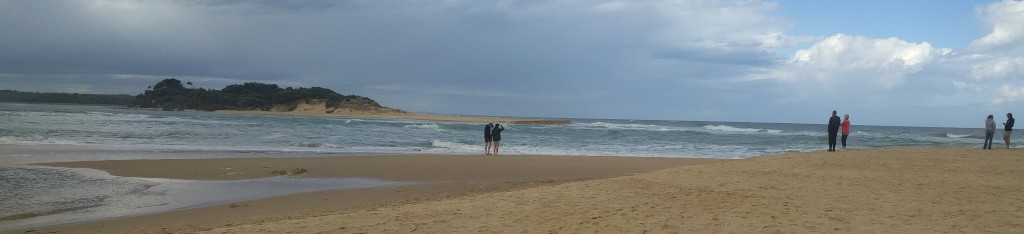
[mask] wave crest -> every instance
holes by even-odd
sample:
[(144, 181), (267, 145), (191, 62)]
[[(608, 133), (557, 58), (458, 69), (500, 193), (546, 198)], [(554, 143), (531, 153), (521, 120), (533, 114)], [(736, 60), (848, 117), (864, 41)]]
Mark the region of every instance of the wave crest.
[(746, 133), (762, 133), (760, 132), (767, 133), (777, 134), (784, 132), (781, 130), (771, 129), (749, 128), (740, 128), (727, 125), (708, 125), (704, 127), (705, 129), (715, 131), (731, 132)]
[(432, 124), (412, 124), (403, 126), (403, 128), (407, 128), (426, 129), (438, 131), (443, 131), (444, 129), (439, 125), (431, 123)]
[(951, 138), (963, 138), (971, 136), (969, 135), (959, 135), (948, 133), (947, 132), (946, 137)]
[(591, 127), (603, 128), (613, 130), (634, 130), (657, 131), (664, 131), (683, 130), (681, 129), (671, 127), (658, 125), (638, 124), (621, 124), (601, 122), (593, 122), (595, 123), (586, 124), (584, 125)]

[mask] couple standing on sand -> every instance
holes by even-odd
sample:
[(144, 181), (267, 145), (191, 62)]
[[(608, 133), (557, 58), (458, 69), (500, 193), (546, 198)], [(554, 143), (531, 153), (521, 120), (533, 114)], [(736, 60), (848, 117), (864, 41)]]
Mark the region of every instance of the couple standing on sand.
[[(991, 150), (992, 141), (996, 126), (993, 119), (993, 115), (988, 115), (986, 122), (986, 136), (985, 141), (983, 144), (983, 149), (987, 149)], [(1012, 116), (1012, 113), (1007, 113), (1007, 122), (1003, 123), (1004, 127), (1004, 136), (1003, 138), (1006, 144), (1006, 148), (1010, 148), (1010, 138), (1014, 124), (1015, 120)]]
[(832, 152), (836, 151), (836, 140), (838, 132), (841, 127), (842, 131), (842, 149), (845, 150), (847, 145), (847, 138), (850, 133), (849, 127), (850, 127), (849, 115), (847, 114), (844, 115), (844, 120), (840, 123), (840, 119), (837, 115), (837, 111), (833, 110), (829, 121), (828, 130), (828, 141), (829, 147), (828, 151)]
[(493, 140), (493, 154), (498, 156), (498, 150), (501, 138), (501, 133), (505, 128), (500, 124), (488, 123), (485, 127), (484, 131), (485, 145), (485, 155), (491, 155), (491, 150), (492, 142)]

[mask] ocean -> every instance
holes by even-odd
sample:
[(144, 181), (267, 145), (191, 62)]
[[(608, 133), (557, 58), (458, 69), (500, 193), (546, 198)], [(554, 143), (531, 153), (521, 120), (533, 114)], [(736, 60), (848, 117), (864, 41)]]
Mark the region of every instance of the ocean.
[[(446, 154), (483, 155), (483, 124), (408, 120), (231, 114), (142, 110), (105, 106), (0, 103), (0, 192), (0, 231), (6, 231), (142, 214), (315, 190), (383, 186), (404, 183), (400, 181), (379, 181), (359, 178), (317, 179), (283, 177), (241, 181), (194, 181), (116, 177), (97, 170), (56, 168), (24, 165), (30, 163), (93, 160), (250, 157), (297, 157), (404, 154)], [(826, 116), (822, 116), (822, 124), (755, 123), (692, 121), (646, 120), (569, 119), (572, 123), (567, 125), (505, 125), (501, 147), (502, 156), (529, 155), (559, 155), (657, 157), (690, 157), (736, 159), (781, 153), (826, 150)], [(983, 119), (979, 119), (977, 128), (907, 127), (858, 125), (855, 117), (848, 143), (851, 148), (882, 147), (980, 147), (984, 138)], [(187, 197), (195, 190), (218, 195), (210, 197)], [(997, 147), (1001, 141), (1001, 134), (996, 135)], [(1012, 141), (1021, 143), (1019, 133)]]

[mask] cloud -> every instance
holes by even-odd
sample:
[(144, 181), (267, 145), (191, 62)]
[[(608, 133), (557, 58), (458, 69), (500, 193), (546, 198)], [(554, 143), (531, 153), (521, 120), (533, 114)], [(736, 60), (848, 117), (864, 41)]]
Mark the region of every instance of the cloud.
[(925, 42), (909, 42), (895, 38), (882, 39), (838, 34), (822, 39), (806, 49), (796, 51), (790, 60), (746, 75), (747, 81), (766, 80), (776, 83), (772, 87), (779, 100), (785, 100), (792, 103), (823, 102), (841, 102), (856, 100), (861, 103), (873, 103), (875, 109), (882, 105), (911, 106), (945, 106), (952, 107), (982, 104), (1000, 106), (1012, 105), (1024, 101), (1024, 96), (1020, 85), (1024, 79), (1024, 57), (999, 56), (965, 52), (947, 48), (936, 48)]
[(954, 83), (958, 91), (967, 93), (978, 98), (986, 99), (988, 105), (999, 106), (1005, 106), (1024, 103), (1020, 90), (1024, 82), (1024, 57), (995, 56), (976, 54), (971, 54), (952, 58), (941, 64), (950, 74), (949, 80)]
[(912, 43), (895, 38), (877, 39), (840, 34), (826, 38), (814, 44), (810, 48), (797, 51), (789, 61), (750, 75), (748, 79), (770, 79), (806, 91), (815, 90), (831, 91), (841, 87), (855, 87), (859, 89), (888, 90), (899, 86), (904, 83), (908, 76), (919, 72), (942, 56), (949, 54), (953, 50), (946, 48), (934, 48), (928, 42)]
[(986, 58), (974, 64), (970, 72), (970, 77), (974, 78), (976, 81), (980, 81), (990, 79), (1003, 79), (1024, 74), (1024, 57), (993, 57), (989, 58)]
[(994, 52), (1012, 49), (1019, 47), (1024, 44), (1024, 1), (1019, 1), (1005, 0), (1001, 2), (978, 6), (975, 10), (976, 14), (991, 28), (991, 33), (972, 42), (965, 50), (972, 52)]
[(1013, 102), (1024, 99), (1024, 86), (1001, 85), (998, 90), (999, 96), (993, 101), (1000, 104), (1003, 103)]
[[(1024, 68), (1024, 58), (990, 55), (995, 51), (1021, 45), (1020, 14), (1011, 11), (1021, 3), (1009, 1), (978, 7), (979, 15), (994, 28), (992, 33), (963, 50), (935, 47), (930, 42), (843, 34), (825, 35), (788, 35), (795, 23), (777, 13), (780, 3), (744, 0), (694, 1), (584, 1), (580, 0), (514, 1), (439, 0), (435, 1), (169, 1), (96, 0), (92, 1), (0, 1), (0, 76), (4, 86), (37, 91), (88, 90), (92, 92), (137, 93), (162, 78), (175, 77), (209, 89), (242, 82), (276, 83), (283, 86), (321, 86), (347, 94), (368, 96), (390, 106), (413, 111), (457, 114), (751, 121), (741, 114), (744, 110), (788, 116), (820, 101), (857, 100), (867, 107), (903, 99), (907, 105), (992, 102), (1019, 103), (1018, 90)], [(762, 121), (794, 121), (785, 117), (767, 118)]]

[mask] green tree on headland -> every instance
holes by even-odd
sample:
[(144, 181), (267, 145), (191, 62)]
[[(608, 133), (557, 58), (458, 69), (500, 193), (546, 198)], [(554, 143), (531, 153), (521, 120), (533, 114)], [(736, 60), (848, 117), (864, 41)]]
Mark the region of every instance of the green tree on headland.
[(327, 108), (384, 108), (375, 101), (365, 97), (353, 95), (343, 95), (326, 88), (317, 87), (307, 88), (281, 88), (277, 85), (252, 82), (230, 85), (221, 90), (197, 88), (185, 88), (179, 79), (170, 78), (159, 82), (143, 93), (137, 96), (131, 106), (145, 108), (156, 108), (166, 110), (180, 110), (187, 109), (211, 111), (218, 110), (270, 110), (274, 105), (289, 104), (299, 101), (324, 100)]
[(22, 92), (11, 90), (0, 90), (0, 102), (14, 102), (37, 103), (54, 103), (77, 104), (113, 105), (127, 105), (133, 102), (134, 98), (132, 95), (122, 94), (90, 94), (68, 93), (48, 93), (26, 92)]

